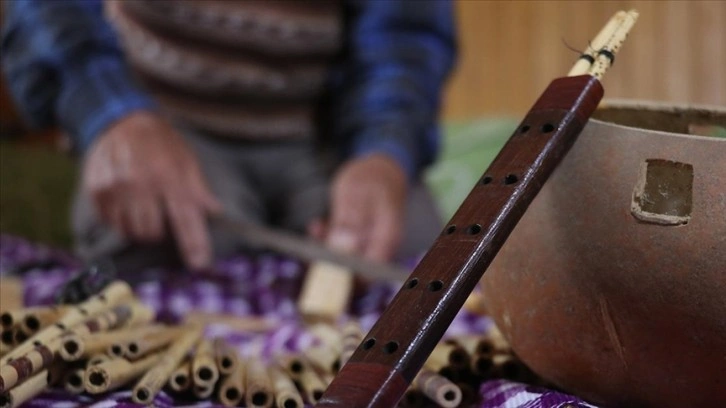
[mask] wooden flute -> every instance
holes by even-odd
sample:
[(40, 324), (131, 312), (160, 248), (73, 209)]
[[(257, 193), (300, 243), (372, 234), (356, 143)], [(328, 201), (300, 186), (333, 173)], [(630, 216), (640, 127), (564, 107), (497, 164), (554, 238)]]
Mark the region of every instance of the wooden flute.
[(620, 23), (608, 24), (598, 36), (606, 39), (605, 46), (592, 51), (596, 56), (588, 55), (586, 69), (573, 69), (569, 76), (555, 79), (534, 104), (503, 148), (473, 188), (445, 228), (350, 359), (342, 368), (317, 404), (321, 407), (393, 407), (399, 401), (429, 356), (536, 195), (569, 150), (601, 100), (604, 92), (599, 79), (609, 66), (638, 14), (632, 11), (628, 27)]

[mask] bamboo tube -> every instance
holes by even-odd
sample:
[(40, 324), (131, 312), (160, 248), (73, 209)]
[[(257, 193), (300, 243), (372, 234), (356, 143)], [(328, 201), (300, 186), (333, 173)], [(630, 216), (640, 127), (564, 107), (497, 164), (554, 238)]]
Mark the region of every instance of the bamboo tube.
[(452, 408), (456, 407), (461, 403), (462, 397), (462, 393), (460, 389), (457, 385), (438, 374), (428, 369), (424, 368), (417, 375), (414, 379), (413, 385), (425, 395), (443, 408)]
[(86, 364), (86, 368), (88, 368), (92, 366), (98, 365), (107, 361), (114, 359), (113, 357), (103, 353), (99, 353), (92, 356), (87, 360)]
[(438, 372), (443, 368), (449, 366), (454, 369), (459, 370), (464, 368), (470, 365), (470, 356), (463, 347), (456, 345), (444, 343), (438, 343), (427, 360), (424, 365), (434, 371)]
[(153, 354), (134, 362), (130, 362), (124, 359), (113, 359), (87, 368), (84, 377), (84, 386), (87, 392), (93, 394), (97, 394), (113, 390), (125, 384), (141, 375), (159, 362), (161, 358), (161, 354)]
[(215, 359), (220, 374), (225, 375), (229, 375), (235, 372), (238, 364), (239, 364), (237, 352), (231, 348), (223, 338), (219, 337), (214, 339), (213, 344)]
[[(106, 352), (115, 342), (127, 342), (134, 338), (162, 329), (167, 326), (159, 325), (151, 325), (144, 327), (121, 328), (117, 330), (93, 333), (84, 338), (76, 334), (71, 334), (63, 336), (62, 345), (59, 351), (60, 356), (67, 361), (73, 361), (86, 358), (99, 353)], [(108, 354), (120, 357), (123, 355), (123, 350), (119, 350), (120, 354), (110, 353)]]
[(342, 329), (342, 341), (341, 354), (339, 364), (341, 368), (349, 359), (363, 340), (363, 334), (359, 322), (356, 320), (351, 320), (344, 325)]
[[(179, 365), (190, 350), (194, 349), (200, 341), (202, 334), (202, 327), (198, 326), (186, 326), (183, 335), (176, 341), (165, 351), (155, 367), (145, 374), (133, 390), (133, 398), (136, 403), (149, 403), (169, 379), (173, 372)], [(208, 383), (213, 386), (215, 380)]]
[(323, 373), (332, 373), (337, 372), (340, 366), (340, 362), (338, 357), (339, 353), (337, 353), (333, 350), (325, 346), (313, 346), (302, 351), (303, 355), (311, 365), (315, 367)]
[(303, 400), (292, 379), (277, 365), (273, 364), (268, 369), (274, 392), (276, 405), (277, 408), (303, 408)]
[(62, 382), (64, 389), (71, 394), (76, 395), (81, 393), (85, 391), (83, 380), (84, 380), (84, 376), (85, 370), (81, 368), (73, 369), (66, 371), (63, 377)]
[(50, 379), (50, 372), (46, 369), (36, 374), (22, 384), (0, 395), (0, 408), (12, 408), (17, 407), (39, 394), (49, 385)]
[(57, 340), (52, 342), (47, 346), (41, 344), (37, 346), (29, 352), (16, 359), (15, 359), (0, 367), (0, 392), (4, 392), (25, 381), (41, 371), (49, 367), (54, 359), (54, 355), (60, 345)]
[(246, 405), (249, 407), (263, 407), (267, 408), (271, 407), (274, 402), (274, 391), (266, 367), (260, 358), (253, 356), (246, 360), (244, 365), (246, 370), (244, 378), (245, 380)]
[(138, 340), (132, 340), (126, 343), (126, 347), (124, 353), (125, 357), (131, 360), (135, 360), (149, 353), (160, 349), (168, 345), (181, 335), (183, 328), (179, 327), (166, 327), (166, 328), (143, 334)]
[(22, 320), (21, 327), (24, 332), (30, 335), (53, 324), (61, 318), (69, 308), (68, 306), (49, 306), (47, 307), (39, 307), (28, 310)]
[(276, 361), (278, 365), (284, 369), (293, 380), (299, 380), (304, 370), (309, 369), (309, 368), (301, 357), (296, 355), (288, 354), (286, 355), (280, 355), (276, 357)]
[(18, 357), (32, 350), (38, 344), (43, 344), (58, 337), (62, 334), (69, 328), (84, 321), (88, 316), (98, 314), (115, 306), (129, 299), (133, 296), (132, 291), (129, 285), (122, 281), (115, 281), (110, 284), (100, 293), (91, 297), (86, 301), (76, 306), (70, 307), (56, 323), (38, 332), (30, 338), (7, 354), (0, 359), (0, 366), (4, 365), (10, 360)]
[(214, 357), (213, 345), (211, 341), (207, 339), (204, 339), (199, 342), (192, 360), (192, 377), (194, 385), (200, 385), (213, 384), (219, 379), (219, 374)]
[(592, 65), (591, 61), (595, 59), (597, 52), (605, 46), (606, 42), (610, 39), (617, 28), (621, 26), (626, 16), (626, 11), (617, 11), (610, 19), (597, 35), (593, 39), (583, 53), (586, 57), (580, 57), (573, 66), (567, 76), (574, 76), (586, 74)]
[(214, 391), (214, 385), (212, 384), (196, 385), (196, 383), (193, 387), (193, 394), (198, 398), (203, 400), (211, 397)]
[(190, 388), (191, 382), (191, 360), (186, 360), (188, 361), (183, 362), (180, 366), (173, 370), (168, 381), (168, 384), (171, 389), (179, 393), (185, 391)]
[(246, 367), (242, 364), (237, 364), (232, 372), (223, 380), (219, 389), (218, 399), (224, 406), (231, 407), (238, 406), (244, 397), (245, 391), (245, 377)]
[(605, 43), (598, 51), (594, 62), (586, 73), (600, 80), (613, 63), (614, 56), (619, 50), (638, 18), (638, 12), (634, 10), (630, 10), (625, 16), (621, 25), (619, 25)]
[(305, 366), (300, 373), (299, 377), (296, 380), (300, 387), (305, 398), (309, 403), (314, 404), (321, 398), (324, 392), (327, 387), (316, 372), (304, 362), (303, 363)]

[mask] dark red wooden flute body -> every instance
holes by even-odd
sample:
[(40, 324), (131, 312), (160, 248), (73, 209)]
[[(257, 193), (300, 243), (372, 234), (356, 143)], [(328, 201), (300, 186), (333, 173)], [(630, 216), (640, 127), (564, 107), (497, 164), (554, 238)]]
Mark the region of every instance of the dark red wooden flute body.
[(603, 96), (603, 88), (598, 80), (588, 75), (555, 79), (545, 90), (460, 207), (348, 362), (337, 375), (316, 406), (323, 407), (394, 407), (443, 335), (529, 205), (574, 142)]

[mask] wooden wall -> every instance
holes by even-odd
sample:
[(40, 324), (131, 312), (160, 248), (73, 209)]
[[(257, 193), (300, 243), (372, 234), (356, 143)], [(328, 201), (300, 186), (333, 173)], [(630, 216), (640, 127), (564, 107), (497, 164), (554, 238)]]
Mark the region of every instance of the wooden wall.
[(578, 55), (563, 44), (563, 40), (574, 48), (583, 49), (616, 10), (636, 8), (640, 13), (640, 17), (604, 81), (606, 96), (651, 100), (726, 105), (726, 1), (546, 1), (542, 0), (518, 1), (458, 0), (456, 5), (460, 39), (460, 57), (457, 69), (449, 84), (446, 95), (444, 118), (457, 119), (496, 114), (523, 114), (552, 79), (565, 75)]

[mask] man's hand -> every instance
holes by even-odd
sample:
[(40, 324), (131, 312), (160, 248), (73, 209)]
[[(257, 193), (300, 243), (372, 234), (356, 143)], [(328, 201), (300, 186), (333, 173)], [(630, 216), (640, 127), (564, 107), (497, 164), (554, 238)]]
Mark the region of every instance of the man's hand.
[(221, 211), (221, 206), (209, 190), (205, 182), (196, 158), (183, 139), (164, 119), (154, 113), (136, 112), (122, 119), (111, 126), (98, 138), (89, 151), (82, 176), (83, 187), (89, 192), (101, 217), (131, 240), (142, 242), (157, 242), (164, 238), (167, 224), (173, 234), (185, 263), (192, 269), (202, 268), (211, 262), (212, 252), (206, 221), (206, 215)]
[(407, 193), (407, 180), (403, 169), (389, 156), (382, 154), (374, 154), (349, 161), (339, 169), (332, 183), (331, 200), (331, 212), (326, 240), (330, 246), (358, 253), (370, 259), (378, 261), (389, 261), (395, 254), (402, 238), (403, 216)]

